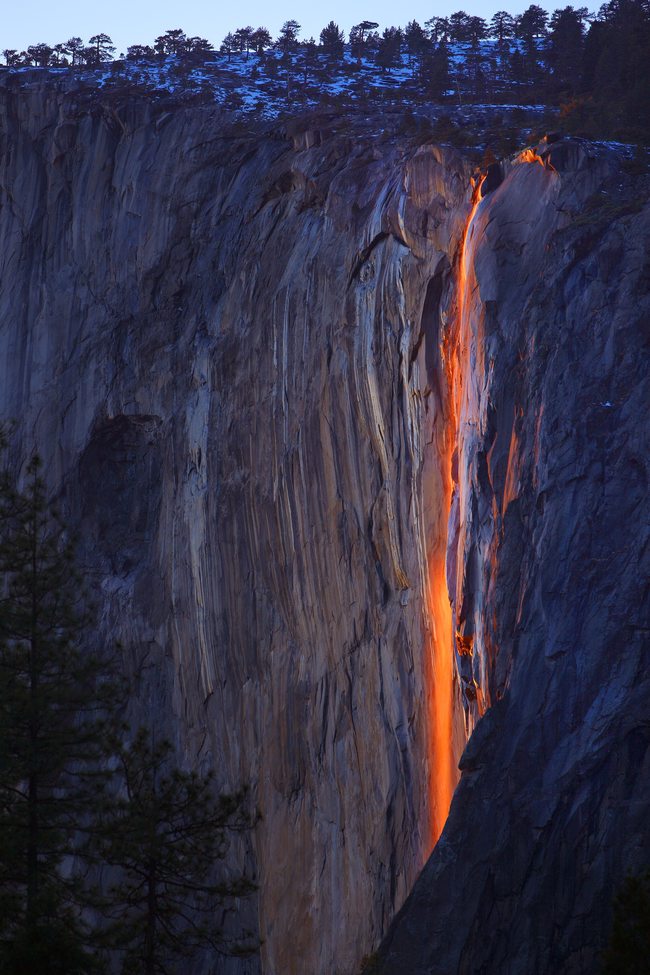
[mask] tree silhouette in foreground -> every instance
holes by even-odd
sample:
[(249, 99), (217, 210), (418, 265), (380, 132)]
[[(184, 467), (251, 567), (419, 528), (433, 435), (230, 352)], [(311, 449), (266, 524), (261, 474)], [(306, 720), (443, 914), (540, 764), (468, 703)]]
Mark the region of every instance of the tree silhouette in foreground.
[(26, 488), (17, 491), (7, 473), (0, 474), (0, 973), (78, 973), (95, 970), (95, 964), (83, 948), (88, 932), (81, 920), (82, 893), (79, 881), (61, 868), (65, 858), (76, 852), (77, 839), (92, 819), (104, 784), (109, 722), (118, 687), (109, 676), (106, 662), (84, 645), (89, 619), (80, 579), (74, 565), (73, 545), (48, 505), (37, 457), (28, 464)]
[(614, 912), (610, 940), (604, 956), (603, 975), (647, 975), (650, 955), (650, 870), (643, 875), (626, 879), (614, 901)]
[[(207, 947), (225, 954), (253, 954), (259, 945), (251, 934), (229, 939), (219, 918), (255, 887), (243, 876), (213, 877), (228, 848), (228, 833), (249, 830), (252, 824), (244, 811), (244, 793), (215, 796), (211, 779), (175, 768), (169, 743), (150, 744), (151, 734), (140, 731), (129, 746), (123, 743), (126, 728), (117, 716), (125, 704), (126, 683), (116, 675), (114, 653), (95, 650), (89, 637), (92, 617), (74, 558), (73, 543), (48, 500), (37, 457), (28, 464), (24, 488), (19, 489), (8, 471), (0, 472), (0, 975), (89, 975), (105, 971), (104, 962), (121, 960), (121, 972), (142, 975), (177, 972), (176, 961)], [(97, 909), (108, 919), (97, 924)]]
[(229, 832), (249, 830), (252, 824), (244, 811), (244, 793), (215, 796), (211, 777), (181, 771), (171, 763), (171, 745), (166, 741), (155, 744), (150, 730), (141, 728), (130, 745), (121, 746), (119, 754), (125, 790), (106, 810), (99, 843), (101, 860), (118, 871), (118, 879), (107, 888), (103, 910), (108, 922), (104, 934), (104, 945), (122, 955), (121, 975), (167, 975), (188, 969), (177, 964), (205, 948), (227, 955), (251, 955), (260, 947), (253, 933), (245, 932), (235, 942), (226, 938), (218, 914), (255, 890), (255, 884), (241, 875), (218, 881), (213, 878), (215, 863), (226, 856)]

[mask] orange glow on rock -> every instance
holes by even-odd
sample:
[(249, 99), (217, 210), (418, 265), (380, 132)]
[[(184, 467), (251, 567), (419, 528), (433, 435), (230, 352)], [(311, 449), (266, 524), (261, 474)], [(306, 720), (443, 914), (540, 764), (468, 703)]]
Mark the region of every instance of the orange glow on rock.
[(472, 206), (467, 221), (460, 248), (458, 276), (458, 310), (456, 356), (456, 362), (451, 387), (454, 392), (452, 401), (454, 409), (454, 439), (457, 440), (460, 414), (462, 403), (463, 378), (469, 368), (469, 362), (460, 361), (468, 349), (467, 334), (468, 328), (467, 315), (468, 281), (467, 248), (473, 225), (474, 218), (482, 197), (482, 186), (487, 176), (482, 175), (474, 187), (472, 198)]
[[(466, 252), (474, 217), (481, 199), (482, 176), (474, 188), (472, 202), (459, 251), (457, 305), (456, 319), (451, 329), (445, 330), (440, 348), (447, 389), (447, 403), (444, 413), (442, 435), (438, 437), (438, 451), (441, 468), (437, 503), (440, 511), (439, 530), (429, 553), (427, 607), (433, 629), (428, 686), (431, 690), (430, 802), (432, 839), (433, 845), (438, 840), (447, 818), (454, 790), (459, 778), (456, 759), (462, 743), (455, 740), (454, 722), (455, 702), (454, 679), (454, 656), (456, 641), (447, 575), (447, 536), (455, 479), (452, 473), (453, 456), (458, 447), (459, 423), (465, 375), (470, 366), (466, 332), (468, 273)], [(480, 711), (484, 710), (483, 696), (478, 688)], [(472, 652), (468, 641), (466, 652)]]
[(432, 843), (437, 842), (446, 821), (453, 793), (457, 780), (457, 775), (452, 748), (453, 730), (453, 670), (452, 615), (446, 579), (444, 547), (435, 554), (429, 564), (429, 577), (428, 608), (433, 625), (432, 672), (430, 677), (432, 722), (430, 766), (430, 792)]
[(519, 451), (519, 445), (517, 433), (513, 425), (509, 449), (502, 509), (502, 516), (505, 517), (506, 512), (510, 503), (518, 497), (521, 459)]
[(539, 163), (545, 170), (555, 173), (558, 172), (551, 163), (550, 156), (547, 154), (543, 157), (538, 154), (533, 148), (527, 148), (520, 153), (517, 158), (517, 162), (522, 163)]
[(532, 148), (527, 148), (520, 153), (517, 160), (522, 163), (539, 163), (542, 167), (546, 167), (544, 161)]

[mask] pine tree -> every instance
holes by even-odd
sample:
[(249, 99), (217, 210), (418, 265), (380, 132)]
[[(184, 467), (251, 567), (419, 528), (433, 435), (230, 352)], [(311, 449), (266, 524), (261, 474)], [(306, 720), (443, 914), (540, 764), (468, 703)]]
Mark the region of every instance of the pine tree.
[(253, 28), (250, 26), (246, 26), (236, 30), (234, 36), (237, 48), (240, 53), (245, 53), (246, 61), (248, 58), (250, 49), (253, 45), (252, 39), (254, 32)]
[(53, 48), (42, 42), (35, 45), (27, 46), (26, 53), (31, 63), (40, 67), (46, 67), (50, 62), (51, 57), (53, 53)]
[(401, 30), (398, 28), (391, 27), (384, 30), (379, 45), (376, 57), (376, 61), (383, 71), (386, 71), (396, 67), (400, 61), (401, 47), (403, 38)]
[[(92, 619), (75, 563), (72, 541), (49, 503), (36, 457), (27, 467), (26, 486), (19, 491), (7, 472), (0, 474), (0, 975), (89, 975), (103, 970), (100, 960), (86, 949), (89, 943), (119, 954), (123, 973), (146, 975), (176, 972), (175, 963), (205, 947), (230, 955), (255, 953), (259, 944), (248, 932), (232, 942), (215, 917), (255, 888), (245, 876), (214, 879), (215, 864), (226, 854), (230, 832), (250, 829), (252, 823), (244, 811), (244, 794), (215, 796), (211, 778), (179, 771), (172, 762), (169, 743), (151, 744), (151, 733), (140, 732), (129, 747), (119, 740), (125, 729), (113, 718), (124, 697), (125, 686), (115, 677), (111, 657), (90, 650), (86, 636)], [(82, 870), (97, 864), (110, 867), (101, 896), (86, 882)], [(88, 907), (105, 910), (109, 924), (92, 932), (84, 920)]]
[(317, 46), (313, 37), (310, 37), (303, 45), (303, 57), (302, 61), (303, 83), (306, 87), (310, 74), (313, 74), (318, 65)]
[(289, 20), (284, 23), (281, 29), (277, 42), (277, 46), (286, 54), (296, 49), (298, 45), (298, 35), (301, 29), (300, 24), (294, 20)]
[(178, 56), (183, 53), (187, 41), (187, 37), (185, 33), (181, 28), (167, 30), (164, 34), (157, 37), (154, 42), (154, 50), (159, 57), (172, 56)]
[(323, 49), (327, 56), (333, 60), (341, 58), (344, 51), (345, 38), (343, 33), (335, 22), (330, 21), (320, 33), (320, 42)]
[(365, 20), (351, 28), (349, 39), (352, 55), (359, 59), (365, 54), (368, 46), (368, 40), (374, 33), (379, 26), (377, 22)]
[(220, 46), (220, 51), (228, 55), (228, 60), (231, 60), (232, 53), (238, 51), (238, 43), (233, 33), (229, 32), (224, 38)]
[(433, 52), (425, 56), (422, 66), (422, 81), (429, 98), (439, 98), (445, 95), (450, 83), (449, 74), (449, 58), (446, 44), (442, 41)]
[(422, 59), (430, 47), (430, 43), (425, 32), (421, 26), (417, 21), (411, 21), (407, 25), (404, 31), (404, 40), (410, 63), (416, 66), (420, 63)]
[(82, 39), (79, 37), (72, 37), (63, 45), (63, 49), (71, 58), (72, 66), (76, 66), (83, 63), (83, 57), (84, 45)]
[(115, 51), (115, 46), (113, 45), (111, 37), (104, 33), (93, 35), (89, 40), (89, 47), (93, 50), (92, 63), (99, 64), (107, 62), (112, 60), (112, 56)]
[(466, 42), (470, 39), (469, 34), (469, 25), (470, 17), (466, 12), (461, 10), (450, 15), (448, 19), (449, 29), (449, 36), (452, 41), (457, 42)]
[(467, 38), (473, 48), (478, 49), (481, 41), (488, 36), (488, 28), (484, 19), (477, 16), (470, 16), (467, 25)]
[(154, 59), (155, 55), (154, 49), (149, 45), (132, 45), (127, 48), (126, 56), (126, 60), (137, 62), (150, 61)]
[(499, 51), (503, 52), (507, 45), (506, 43), (514, 34), (514, 19), (510, 14), (505, 11), (498, 11), (493, 16), (490, 22), (489, 29), (489, 35), (496, 39)]
[(425, 27), (428, 28), (428, 36), (433, 43), (448, 42), (450, 38), (450, 24), (447, 18), (433, 17), (425, 22)]
[(639, 876), (629, 876), (624, 882), (615, 899), (610, 939), (603, 959), (604, 963), (602, 970), (603, 975), (645, 975), (648, 970), (648, 959), (650, 955), (650, 870)]
[(205, 948), (224, 954), (255, 954), (259, 943), (248, 931), (234, 942), (228, 940), (218, 921), (218, 910), (253, 892), (254, 884), (243, 876), (216, 881), (213, 877), (215, 864), (226, 855), (229, 831), (248, 830), (252, 824), (244, 810), (244, 793), (215, 796), (210, 778), (180, 771), (171, 760), (171, 745), (166, 741), (155, 743), (151, 729), (142, 728), (131, 743), (119, 748), (124, 790), (106, 809), (98, 847), (102, 861), (117, 871), (117, 878), (107, 891), (103, 910), (108, 922), (103, 936), (106, 947), (122, 956), (121, 975), (168, 975), (189, 970), (181, 962)]
[(587, 12), (585, 8), (576, 10), (570, 6), (554, 11), (550, 21), (548, 63), (552, 70), (551, 87), (571, 91), (578, 87), (579, 79), (577, 66), (581, 64), (584, 45), (584, 31), (582, 21)]
[(33, 972), (45, 975), (88, 972), (95, 968), (82, 946), (85, 934), (80, 918), (80, 883), (62, 868), (65, 859), (75, 852), (78, 838), (92, 818), (105, 776), (100, 770), (106, 759), (107, 731), (118, 685), (106, 675), (106, 663), (83, 644), (90, 617), (84, 604), (83, 589), (74, 562), (72, 543), (48, 503), (37, 457), (28, 465), (26, 488), (18, 490), (6, 472), (0, 476), (0, 972), (4, 975)]
[(264, 53), (265, 48), (270, 47), (272, 42), (271, 35), (267, 28), (263, 27), (258, 27), (253, 33), (251, 37), (251, 42), (257, 55), (262, 56)]
[(521, 38), (531, 46), (534, 40), (545, 36), (548, 17), (548, 13), (538, 5), (532, 4), (520, 15), (515, 19), (515, 28), (517, 36)]

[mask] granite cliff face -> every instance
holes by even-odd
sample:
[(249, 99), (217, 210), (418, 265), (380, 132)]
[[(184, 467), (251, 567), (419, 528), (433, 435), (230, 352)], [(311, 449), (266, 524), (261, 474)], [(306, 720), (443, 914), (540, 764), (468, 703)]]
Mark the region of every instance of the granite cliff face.
[(120, 640), (136, 688), (132, 712), (166, 729), (189, 764), (215, 768), (222, 785), (249, 783), (262, 817), (248, 848), (236, 851), (257, 873), (261, 956), (231, 970), (272, 975), (353, 975), (410, 891), (444, 823), (460, 754), (481, 717), (461, 761), (463, 773), (445, 832), (382, 952), (387, 972), (559, 971), (553, 953), (587, 972), (613, 883), (643, 857), (648, 783), (647, 676), (641, 666), (648, 617), (641, 577), (647, 550), (647, 457), (642, 327), (648, 323), (648, 208), (633, 200), (615, 155), (575, 144), (551, 148), (551, 166), (531, 154), (504, 168), (472, 212), (471, 166), (454, 152), (322, 118), (283, 132), (236, 133), (211, 109), (171, 110), (50, 88), (1, 92), (0, 211), (0, 414), (17, 422), (11, 450), (17, 462), (37, 443), (62, 506), (81, 531), (83, 562), (100, 595), (102, 636)]
[(189, 763), (213, 764), (228, 787), (248, 781), (262, 817), (247, 855), (257, 873), (263, 972), (353, 973), (406, 896), (430, 849), (446, 808), (432, 821), (430, 703), (424, 688), (433, 628), (426, 605), (428, 540), (446, 529), (435, 498), (440, 474), (427, 450), (435, 412), (427, 406), (421, 315), (429, 280), (446, 280), (467, 211), (468, 168), (457, 156), (333, 131), (232, 136), (213, 110), (159, 113), (142, 103), (118, 106), (74, 93), (64, 97), (49, 90), (3, 94), (1, 249), (2, 416), (17, 419), (16, 458), (37, 443), (65, 511), (80, 526), (84, 562), (102, 595), (102, 632), (121, 642), (137, 687), (134, 714), (149, 716), (172, 735)]

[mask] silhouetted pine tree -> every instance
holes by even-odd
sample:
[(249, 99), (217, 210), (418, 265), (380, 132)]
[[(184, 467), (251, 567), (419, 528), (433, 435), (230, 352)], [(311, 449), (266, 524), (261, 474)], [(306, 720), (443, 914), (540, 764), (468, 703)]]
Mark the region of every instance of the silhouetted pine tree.
[(323, 49), (329, 58), (333, 60), (343, 57), (345, 37), (338, 25), (330, 21), (320, 34), (320, 42)]
[(226, 855), (230, 832), (249, 830), (252, 824), (244, 809), (245, 793), (214, 795), (212, 778), (180, 771), (171, 761), (171, 745), (166, 740), (156, 744), (152, 730), (141, 728), (130, 745), (120, 746), (119, 753), (124, 789), (106, 808), (99, 837), (99, 856), (104, 863), (116, 869), (118, 878), (110, 885), (104, 899), (103, 912), (108, 920), (103, 936), (105, 946), (122, 956), (121, 975), (168, 975), (188, 971), (186, 964), (178, 966), (204, 948), (228, 955), (250, 955), (260, 947), (255, 936), (247, 931), (233, 941), (228, 938), (219, 922), (219, 913), (256, 889), (254, 884), (243, 875), (215, 880), (215, 866)]
[(627, 877), (614, 901), (614, 912), (610, 939), (604, 956), (603, 975), (646, 975), (650, 956), (650, 871), (639, 877)]
[(89, 650), (84, 641), (90, 618), (73, 555), (73, 546), (47, 499), (37, 457), (28, 464), (26, 486), (19, 491), (6, 471), (0, 477), (0, 972), (4, 975), (79, 973), (96, 969), (83, 946), (87, 934), (79, 912), (85, 898), (78, 879), (63, 862), (78, 849), (78, 840), (98, 809), (110, 739), (114, 732), (111, 717), (120, 690), (104, 660)]

